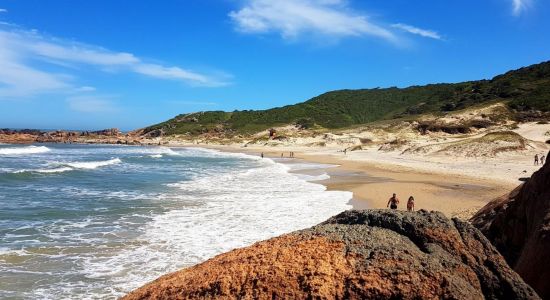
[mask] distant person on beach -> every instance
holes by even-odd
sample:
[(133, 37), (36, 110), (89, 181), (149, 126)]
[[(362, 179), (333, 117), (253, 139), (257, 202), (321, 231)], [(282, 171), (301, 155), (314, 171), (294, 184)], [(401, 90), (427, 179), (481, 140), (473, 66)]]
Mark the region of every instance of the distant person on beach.
[(345, 156), (347, 153), (347, 148), (343, 150)]
[(410, 196), (407, 203), (407, 209), (409, 212), (414, 211), (414, 206), (415, 208), (414, 201), (414, 197), (412, 196)]
[(545, 164), (545, 156), (543, 153), (540, 158), (540, 164), (543, 165)]
[(387, 206), (388, 207), (395, 210), (398, 206), (397, 205), (399, 204), (399, 200), (394, 192), (393, 195), (389, 200)]
[(537, 153), (534, 158), (534, 165), (539, 165), (539, 157)]
[(264, 153), (262, 151), (261, 155), (261, 158), (264, 158)]
[(281, 153), (281, 158), (285, 157), (284, 156), (284, 153)]

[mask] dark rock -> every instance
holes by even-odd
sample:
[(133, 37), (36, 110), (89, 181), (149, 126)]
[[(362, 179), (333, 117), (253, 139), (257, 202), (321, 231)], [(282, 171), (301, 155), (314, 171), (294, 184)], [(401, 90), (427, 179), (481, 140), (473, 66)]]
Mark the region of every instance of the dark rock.
[(93, 131), (89, 133), (91, 134), (105, 136), (117, 136), (121, 135), (121, 133), (119, 129), (115, 128), (109, 128), (111, 129), (106, 129), (97, 131)]
[(536, 294), (509, 266), (487, 239), (474, 227), (457, 219), (451, 220), (439, 213), (421, 211), (414, 213), (382, 210), (344, 212), (312, 228), (288, 234), (223, 254), (190, 268), (166, 275), (128, 295), (122, 299), (210, 299), (215, 298), (234, 299), (539, 299)]
[(510, 193), (491, 202), (481, 209), (471, 220), (473, 225), (482, 231), (497, 248), (517, 273), (538, 292), (542, 298), (550, 299), (550, 164), (547, 159), (546, 164), (538, 171), (533, 174), (530, 179)]

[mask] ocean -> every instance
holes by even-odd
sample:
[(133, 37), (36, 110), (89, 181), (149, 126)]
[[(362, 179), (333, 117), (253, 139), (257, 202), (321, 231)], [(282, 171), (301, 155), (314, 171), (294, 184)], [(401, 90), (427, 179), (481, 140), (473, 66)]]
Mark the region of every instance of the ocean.
[(114, 299), (162, 275), (206, 260), (218, 254), (281, 234), (312, 226), (350, 207), (351, 192), (328, 191), (315, 181), (328, 178), (327, 174), (311, 175), (294, 174), (291, 170), (327, 168), (325, 165), (285, 162), (249, 155), (196, 148), (143, 147), (137, 146), (44, 144), (35, 145), (0, 145), (0, 299)]

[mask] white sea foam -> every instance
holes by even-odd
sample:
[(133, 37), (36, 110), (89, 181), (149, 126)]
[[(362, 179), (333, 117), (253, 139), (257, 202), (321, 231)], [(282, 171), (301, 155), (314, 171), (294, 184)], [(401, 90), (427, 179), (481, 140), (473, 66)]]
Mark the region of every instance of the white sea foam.
[(154, 154), (152, 155), (148, 155), (152, 158), (161, 158), (164, 156), (161, 154)]
[(57, 173), (61, 173), (69, 171), (72, 171), (76, 169), (97, 169), (95, 168), (116, 164), (121, 163), (121, 160), (117, 158), (109, 160), (103, 161), (77, 162), (65, 163), (60, 164), (56, 163), (53, 165), (63, 165), (55, 168), (47, 169), (42, 168), (38, 169), (23, 169), (11, 172), (17, 174), (24, 173), (39, 173), (48, 174)]
[(297, 177), (303, 180), (311, 182), (312, 181), (320, 181), (329, 179), (330, 177), (327, 173), (323, 173), (318, 175), (298, 174), (293, 174)]
[[(118, 295), (119, 291), (127, 292), (165, 273), (198, 263), (224, 252), (285, 233), (314, 225), (342, 211), (351, 208), (348, 204), (352, 196), (352, 192), (327, 191), (324, 186), (306, 181), (304, 176), (289, 173), (290, 166), (275, 163), (269, 159), (259, 159), (256, 167), (249, 169), (213, 173), (193, 180), (170, 184), (183, 208), (168, 211), (164, 214), (154, 216), (153, 221), (149, 223), (142, 238), (146, 243), (108, 258), (88, 260), (85, 269), (89, 272), (86, 276), (94, 278), (110, 278), (112, 291)], [(328, 178), (327, 174), (323, 174), (311, 179)], [(225, 153), (210, 152), (209, 155), (225, 155)], [(254, 156), (246, 158), (257, 160)]]
[[(146, 154), (150, 156), (157, 155), (166, 155), (179, 156), (182, 154), (176, 151), (175, 152), (172, 148), (161, 146), (157, 146), (159, 147), (132, 147), (116, 149), (114, 152), (116, 153), (127, 154)], [(113, 152), (113, 149), (109, 149), (110, 152)]]
[(60, 173), (68, 171), (72, 171), (73, 169), (69, 167), (58, 167), (60, 168), (46, 169), (24, 169), (15, 171), (12, 173), (30, 173), (34, 172), (39, 173)]
[(158, 147), (160, 148), (156, 148), (152, 151), (155, 153), (160, 154), (174, 155), (175, 156), (181, 155), (181, 154), (177, 152), (170, 148), (164, 147)]
[(37, 172), (42, 173), (59, 173), (73, 170), (72, 168), (66, 167), (59, 167), (61, 168), (49, 169), (40, 169), (36, 170)]
[(27, 146), (25, 147), (12, 147), (0, 148), (0, 155), (21, 155), (34, 154), (43, 153), (51, 151), (52, 150), (44, 146)]
[(122, 162), (119, 158), (115, 158), (110, 160), (100, 161), (79, 162), (64, 163), (64, 165), (74, 168), (79, 169), (96, 169), (96, 168), (110, 165), (117, 164)]
[[(190, 157), (213, 158), (234, 158), (252, 160), (259, 160), (262, 159), (258, 156), (251, 155), (242, 153), (224, 152), (217, 150), (213, 149), (201, 148), (175, 148), (178, 155), (186, 157)], [(275, 164), (271, 159), (265, 159), (266, 163), (270, 163)]]
[(309, 163), (296, 163), (293, 162), (285, 164), (292, 171), (297, 171), (308, 170), (321, 169), (334, 168), (339, 166), (340, 165), (329, 164)]

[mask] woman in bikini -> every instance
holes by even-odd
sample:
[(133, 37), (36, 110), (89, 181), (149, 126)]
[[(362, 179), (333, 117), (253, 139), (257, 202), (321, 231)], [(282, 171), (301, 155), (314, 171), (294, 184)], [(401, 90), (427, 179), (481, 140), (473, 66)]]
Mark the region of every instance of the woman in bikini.
[(414, 211), (414, 197), (412, 196), (410, 196), (407, 203), (407, 210), (411, 212), (412, 211)]

